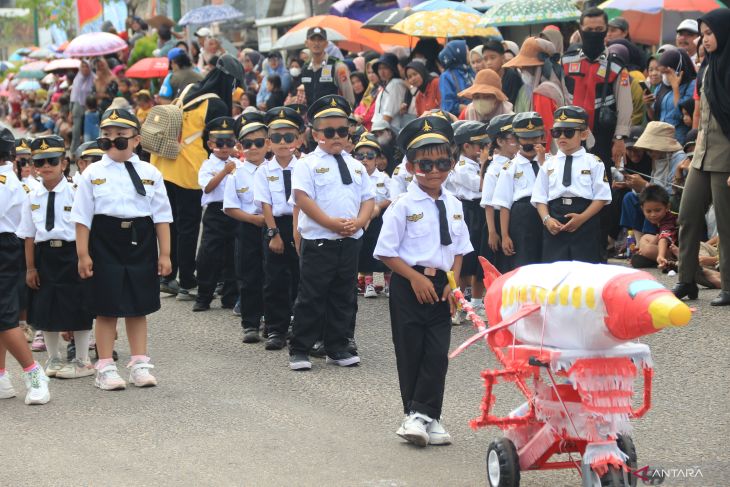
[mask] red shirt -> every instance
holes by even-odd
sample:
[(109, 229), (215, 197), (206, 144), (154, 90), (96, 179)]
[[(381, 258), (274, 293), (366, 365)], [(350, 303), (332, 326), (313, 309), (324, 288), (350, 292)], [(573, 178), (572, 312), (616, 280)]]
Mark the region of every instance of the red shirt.
[(666, 239), (669, 241), (669, 245), (676, 245), (678, 241), (678, 237), (677, 214), (670, 211), (669, 210), (659, 223), (659, 231), (658, 236), (659, 240)]

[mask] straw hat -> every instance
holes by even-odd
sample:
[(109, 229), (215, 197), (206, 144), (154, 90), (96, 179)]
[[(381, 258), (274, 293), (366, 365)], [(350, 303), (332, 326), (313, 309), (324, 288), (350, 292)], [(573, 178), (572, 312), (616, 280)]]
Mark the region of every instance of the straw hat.
[(533, 37), (530, 37), (526, 39), (522, 45), (518, 55), (514, 58), (505, 63), (503, 67), (507, 68), (514, 67), (535, 67), (544, 65), (544, 60), (539, 59), (539, 54), (545, 51), (541, 48), (537, 38)]
[(503, 102), (508, 99), (501, 89), (502, 85), (502, 81), (499, 75), (494, 71), (487, 68), (479, 71), (476, 76), (473, 85), (457, 94), (459, 95), (457, 96), (472, 99), (474, 94), (495, 95), (498, 101)]
[(643, 133), (636, 142), (634, 147), (642, 149), (664, 152), (675, 152), (683, 149), (676, 139), (674, 126), (665, 122), (653, 121), (648, 123)]

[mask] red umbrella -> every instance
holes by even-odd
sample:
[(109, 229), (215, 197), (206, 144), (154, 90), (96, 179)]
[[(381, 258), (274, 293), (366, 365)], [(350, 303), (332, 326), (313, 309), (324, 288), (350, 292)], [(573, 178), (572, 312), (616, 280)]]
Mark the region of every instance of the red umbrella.
[(131, 78), (159, 78), (164, 77), (168, 74), (169, 68), (169, 60), (165, 57), (160, 57), (156, 58), (145, 58), (137, 62), (126, 71), (126, 77)]

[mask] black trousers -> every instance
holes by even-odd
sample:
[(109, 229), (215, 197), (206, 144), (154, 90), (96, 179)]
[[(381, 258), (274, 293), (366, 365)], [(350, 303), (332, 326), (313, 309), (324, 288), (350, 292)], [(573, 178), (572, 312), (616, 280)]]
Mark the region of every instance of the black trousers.
[(286, 335), (291, 321), (292, 311), (298, 290), (300, 273), (299, 268), (299, 259), (295, 246), (293, 235), (293, 217), (289, 215), (274, 218), (284, 244), (284, 254), (276, 254), (269, 249), (269, 239), (264, 239), (263, 249), (264, 259), (264, 296), (266, 329), (268, 334)]
[(510, 269), (514, 269), (526, 265), (538, 263), (542, 262), (542, 224), (537, 209), (529, 202), (530, 198), (526, 197), (514, 202), (510, 211), (509, 234), (513, 242), (515, 254), (510, 257), (511, 265)]
[[(543, 262), (548, 263), (559, 261), (569, 261), (573, 260), (591, 263), (599, 263), (603, 260), (601, 256), (602, 244), (600, 226), (600, 215), (595, 215), (574, 232), (560, 232), (556, 235), (550, 234), (547, 228), (543, 228)], [(569, 219), (564, 216), (569, 213), (582, 213), (593, 201), (581, 198), (558, 198), (548, 203), (549, 215), (564, 225)]]
[(483, 277), (481, 266), (478, 261), (478, 257), (484, 230), (486, 226), (486, 218), (485, 211), (480, 205), (480, 200), (461, 200), (463, 208), (463, 216), (468, 228), (471, 242), (474, 250), (463, 257), (463, 262), (461, 272), (461, 276), (471, 276), (475, 275), (479, 278)]
[(172, 211), (174, 221), (170, 224), (171, 232), (171, 256), (172, 270), (171, 274), (165, 277), (171, 279), (178, 277), (180, 286), (185, 289), (192, 289), (198, 284), (195, 277), (196, 263), (196, 252), (202, 212), (201, 203), (202, 190), (187, 189), (165, 180), (166, 188)]
[(348, 339), (356, 311), (356, 294), (358, 257), (361, 241), (349, 237), (338, 240), (309, 240), (303, 239), (301, 243), (300, 276), (298, 296), (294, 306), (294, 321), (290, 343), (290, 353), (308, 353), (318, 338), (322, 335), (328, 355), (345, 351), (348, 346)]
[[(437, 420), (441, 415), (448, 361), (451, 327), (449, 302), (440, 302), (433, 304), (419, 304), (409, 281), (397, 273), (393, 273), (390, 288), (390, 311), (392, 334), (395, 351), (401, 396), (405, 415), (414, 410)], [(440, 271), (432, 278), (437, 294), (441, 295), (443, 289), (447, 282), (445, 273)]]
[(18, 327), (19, 315), (20, 310), (19, 305), (18, 284), (19, 276), (21, 273), (21, 262), (25, 259), (20, 241), (14, 233), (0, 233), (0, 332), (9, 330)]
[(252, 329), (258, 330), (261, 318), (264, 313), (263, 290), (264, 275), (263, 262), (262, 228), (250, 223), (239, 222), (237, 227), (236, 250), (236, 270), (240, 286), (240, 298), (241, 322), (243, 330)]
[(208, 205), (203, 216), (203, 233), (197, 259), (198, 296), (197, 301), (209, 304), (213, 298), (216, 286), (220, 279), (224, 284), (221, 300), (223, 305), (233, 306), (238, 298), (238, 292), (234, 270), (234, 254), (236, 221), (224, 213), (222, 207), (222, 202), (215, 202)]

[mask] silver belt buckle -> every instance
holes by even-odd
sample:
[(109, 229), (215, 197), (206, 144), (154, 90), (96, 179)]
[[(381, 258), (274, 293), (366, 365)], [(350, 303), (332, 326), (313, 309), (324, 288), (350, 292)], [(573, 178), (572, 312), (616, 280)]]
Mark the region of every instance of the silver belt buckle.
[(61, 240), (50, 240), (49, 242), (49, 246), (53, 248), (59, 248), (63, 246), (63, 241)]
[(573, 201), (572, 198), (562, 198), (562, 204), (568, 206), (572, 205)]
[(124, 229), (128, 229), (132, 227), (132, 222), (130, 221), (122, 221), (121, 224), (121, 228)]

